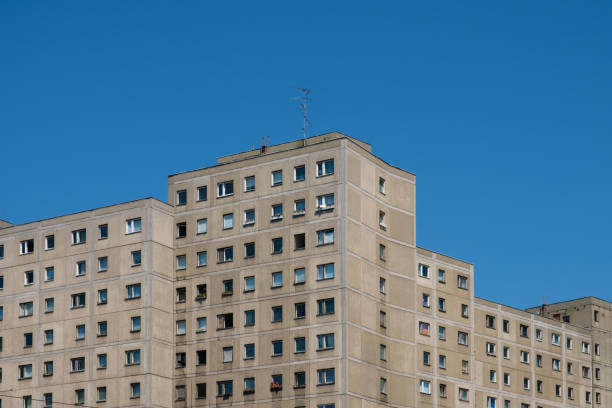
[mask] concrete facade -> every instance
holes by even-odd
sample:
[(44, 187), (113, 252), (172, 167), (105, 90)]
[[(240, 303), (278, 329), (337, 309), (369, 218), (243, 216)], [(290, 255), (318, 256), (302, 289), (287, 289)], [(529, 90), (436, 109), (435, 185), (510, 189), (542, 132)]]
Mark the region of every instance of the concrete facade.
[[(229, 406), (297, 408), (452, 407), (583, 407), (612, 401), (600, 390), (612, 376), (608, 361), (582, 351), (582, 343), (600, 344), (610, 356), (609, 326), (567, 323), (474, 297), (474, 265), (416, 246), (415, 175), (392, 166), (371, 153), (371, 145), (337, 133), (332, 133), (219, 158), (217, 165), (168, 177), (168, 203), (147, 199), (21, 225), (0, 224), (0, 306), (1, 367), (0, 398), (5, 407), (43, 407), (50, 393), (54, 403), (107, 407), (206, 407)], [(599, 363), (602, 384), (593, 383), (592, 372)], [(603, 302), (601, 317), (609, 320), (609, 303)], [(100, 367), (99, 355), (105, 355), (106, 367)], [(45, 371), (53, 360), (53, 375)]]

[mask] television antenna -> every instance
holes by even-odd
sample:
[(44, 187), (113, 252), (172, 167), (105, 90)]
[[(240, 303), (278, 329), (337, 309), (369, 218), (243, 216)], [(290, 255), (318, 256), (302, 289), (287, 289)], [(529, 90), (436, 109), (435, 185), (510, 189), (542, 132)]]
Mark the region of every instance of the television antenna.
[(309, 96), (311, 89), (295, 87), (295, 88), (303, 94), (298, 97), (290, 98), (299, 102), (299, 109), (302, 113), (303, 121), (302, 133), (305, 140), (307, 132), (307, 127), (310, 123), (307, 117), (307, 103), (312, 100)]

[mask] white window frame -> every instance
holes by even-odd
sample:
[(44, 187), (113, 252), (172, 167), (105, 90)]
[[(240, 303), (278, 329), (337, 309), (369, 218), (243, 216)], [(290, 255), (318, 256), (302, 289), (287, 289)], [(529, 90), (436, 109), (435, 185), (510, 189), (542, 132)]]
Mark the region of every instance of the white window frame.
[(138, 218), (127, 219), (126, 222), (126, 234), (128, 234), (137, 233), (142, 231), (142, 221), (140, 217), (136, 217)]
[[(226, 181), (217, 183), (217, 198), (220, 198), (234, 195), (233, 180), (230, 180)], [(231, 193), (228, 193), (228, 186), (231, 185)]]
[(318, 161), (316, 164), (317, 173), (316, 177), (323, 177), (325, 176), (334, 174), (335, 169), (335, 165), (334, 160), (332, 157), (331, 159), (321, 160), (323, 161)]

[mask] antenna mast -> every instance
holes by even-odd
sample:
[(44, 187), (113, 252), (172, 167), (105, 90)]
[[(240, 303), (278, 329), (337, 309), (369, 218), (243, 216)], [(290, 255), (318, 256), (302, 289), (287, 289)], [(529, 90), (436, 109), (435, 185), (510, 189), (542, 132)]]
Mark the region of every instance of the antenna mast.
[(303, 118), (303, 124), (302, 131), (304, 140), (306, 138), (307, 130), (307, 126), (310, 122), (307, 117), (307, 103), (312, 100), (309, 96), (311, 90), (306, 88), (297, 88), (302, 94), (302, 96), (293, 98), (291, 99), (299, 101), (299, 108), (302, 114)]

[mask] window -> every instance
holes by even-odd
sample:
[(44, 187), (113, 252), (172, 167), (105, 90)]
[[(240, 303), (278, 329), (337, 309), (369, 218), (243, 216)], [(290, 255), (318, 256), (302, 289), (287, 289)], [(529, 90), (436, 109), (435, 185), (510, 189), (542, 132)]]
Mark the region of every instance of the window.
[(282, 185), (283, 180), (282, 179), (282, 170), (277, 170), (272, 172), (272, 186), (277, 186)]
[(197, 255), (197, 267), (207, 266), (207, 251), (199, 251), (201, 252), (197, 252), (196, 257)]
[(430, 306), (430, 295), (428, 294), (422, 294), (422, 303), (423, 307), (429, 308)]
[(447, 398), (446, 385), (447, 384), (440, 384), (439, 387), (439, 394), (440, 398)]
[(43, 396), (43, 407), (47, 408), (48, 407), (52, 407), (53, 401), (52, 393), (44, 393)]
[(221, 314), (217, 315), (217, 329), (219, 330), (233, 328), (233, 313), (224, 313), (226, 314)]
[(591, 393), (590, 391), (586, 391), (585, 394), (585, 402), (589, 404), (591, 403)]
[(504, 359), (510, 359), (510, 348), (508, 346), (504, 346), (503, 349), (503, 355)]
[(316, 209), (320, 211), (328, 210), (329, 209), (333, 209), (335, 206), (335, 202), (334, 195), (333, 193), (331, 194), (321, 195), (316, 197)]
[(125, 352), (125, 356), (126, 360), (125, 364), (128, 365), (135, 365), (140, 364), (140, 349), (135, 349), (137, 350), (129, 350)]
[(3, 306), (0, 306), (0, 321), (4, 320), (3, 319)]
[(522, 350), (520, 352), (520, 362), (525, 363), (529, 363), (529, 352)]
[(327, 368), (325, 369), (318, 369), (317, 372), (317, 385), (327, 385), (334, 384), (335, 382), (335, 369), (333, 368)]
[(276, 288), (284, 286), (283, 285), (283, 276), (282, 272), (276, 272), (272, 273), (272, 288)]
[(468, 278), (460, 275), (458, 275), (457, 278), (457, 284), (458, 288), (465, 289), (467, 290), (468, 288)]
[(294, 388), (305, 388), (306, 384), (306, 374), (303, 370), (299, 372), (295, 372), (294, 375), (295, 383)]
[(132, 219), (127, 219), (126, 222), (126, 234), (136, 233), (137, 232), (141, 232), (141, 218), (136, 218)]
[(106, 224), (101, 224), (103, 225), (98, 225), (98, 239), (100, 240), (107, 239), (108, 237), (108, 225)]
[(197, 187), (197, 201), (206, 201), (207, 199), (207, 186), (199, 186), (201, 187)]
[(98, 272), (104, 272), (108, 270), (108, 257), (104, 256), (98, 258)]
[(100, 337), (104, 337), (107, 335), (107, 331), (108, 327), (107, 321), (99, 321), (97, 325), (97, 336)]
[(295, 234), (294, 237), (294, 249), (297, 250), (301, 250), (305, 249), (305, 234), (303, 233), (299, 233), (301, 234)]
[(176, 303), (184, 303), (186, 300), (186, 287), (177, 287), (176, 290)]
[(176, 385), (175, 388), (175, 400), (178, 401), (185, 401), (186, 397), (186, 386), (184, 385)]
[(323, 230), (317, 231), (317, 245), (322, 245), (333, 244), (334, 242), (334, 229), (326, 229), (328, 230)]
[(197, 317), (196, 320), (196, 333), (201, 333), (206, 332), (207, 328), (207, 318), (205, 317)]
[(44, 331), (44, 344), (46, 345), (53, 344), (54, 338), (54, 331), (51, 329), (49, 329)]
[(295, 319), (299, 319), (307, 317), (306, 316), (306, 304), (303, 302), (298, 302), (300, 303), (295, 303)]
[(569, 374), (573, 374), (573, 363), (569, 362), (567, 364), (567, 373)]
[(138, 283), (136, 284), (132, 284), (126, 285), (126, 300), (131, 299), (140, 298), (141, 294), (141, 285), (142, 284)]
[(595, 395), (595, 400), (596, 404), (601, 404), (601, 394), (598, 392), (596, 392)]
[(244, 277), (244, 292), (251, 292), (255, 290), (255, 277), (253, 276), (246, 276), (248, 277)]
[(133, 251), (131, 252), (131, 256), (132, 266), (137, 266), (141, 265), (141, 251), (139, 250), (137, 251)]
[(508, 320), (503, 320), (502, 325), (502, 329), (504, 333), (509, 333), (510, 329), (510, 324)]
[(254, 359), (255, 357), (255, 345), (254, 343), (244, 344), (244, 359)]
[(282, 390), (283, 379), (281, 374), (275, 374), (277, 375), (272, 375), (271, 391), (277, 392), (281, 390)]
[(496, 345), (495, 343), (487, 342), (486, 345), (486, 351), (487, 355), (494, 356), (495, 356), (496, 350)]
[(184, 320), (177, 320), (176, 323), (176, 335), (178, 336), (185, 335), (186, 333), (186, 321)]
[(181, 368), (185, 368), (186, 364), (186, 353), (184, 352), (179, 352), (175, 354), (175, 359), (176, 363), (175, 368), (179, 369)]
[(233, 187), (233, 181), (224, 181), (226, 182), (221, 182), (217, 184), (217, 197), (219, 198), (233, 195), (234, 192)]
[(552, 361), (552, 369), (555, 371), (560, 371), (560, 360), (558, 359), (553, 358)]
[(598, 356), (600, 355), (600, 345), (598, 344), (594, 344), (594, 354)]
[(557, 333), (552, 333), (551, 336), (551, 340), (553, 345), (560, 346), (560, 338), (561, 338), (559, 334)]
[(379, 259), (383, 261), (387, 260), (386, 259), (386, 249), (385, 245), (381, 244), (379, 244)]
[(244, 218), (243, 225), (246, 226), (254, 225), (255, 223), (255, 210), (253, 209), (248, 209), (244, 211)]
[(379, 227), (384, 230), (388, 229), (387, 228), (387, 226), (385, 222), (385, 212), (381, 210), (379, 210)]
[(530, 388), (530, 379), (528, 377), (524, 377), (523, 382), (523, 387), (525, 390), (529, 390)]
[(303, 165), (298, 166), (294, 167), (294, 181), (304, 181), (305, 179), (305, 166)]
[(272, 309), (272, 322), (281, 322), (282, 320), (282, 306), (273, 306)]
[(84, 293), (79, 293), (75, 294), (71, 294), (71, 308), (78, 308), (85, 307), (86, 294)]
[(34, 240), (32, 239), (28, 239), (30, 240), (25, 240), (20, 242), (20, 255), (32, 253), (34, 250)]
[(590, 351), (590, 346), (588, 342), (584, 342), (583, 340), (582, 345), (582, 353), (588, 354)]
[(222, 290), (223, 288), (221, 295), (224, 296), (229, 296), (233, 294), (233, 279), (222, 280)]
[(248, 176), (244, 178), (244, 191), (247, 192), (254, 191), (255, 189), (255, 176)]
[(568, 397), (568, 399), (572, 400), (574, 397), (574, 389), (572, 387), (568, 387), (567, 393)]
[(319, 315), (323, 315), (334, 314), (334, 308), (335, 310), (334, 302), (334, 298), (328, 298), (326, 299), (321, 299), (317, 300), (317, 314)]
[(253, 377), (246, 377), (248, 378), (244, 378), (244, 389), (243, 394), (253, 394), (255, 391), (255, 378)]
[(282, 355), (283, 351), (283, 341), (281, 340), (274, 340), (276, 341), (272, 341), (272, 356), (278, 356)]
[(430, 324), (426, 322), (419, 322), (419, 334), (427, 336), (431, 335), (430, 334)]
[(301, 284), (305, 283), (306, 277), (306, 275), (305, 268), (296, 268), (294, 271), (295, 281), (294, 279), (294, 284)]
[(590, 367), (584, 366), (582, 366), (582, 376), (585, 378), (590, 378)]
[(386, 328), (386, 312), (382, 311), (380, 311), (379, 314), (379, 326), (383, 328)]
[(45, 281), (48, 282), (53, 281), (54, 279), (54, 267), (50, 266), (52, 267), (46, 267), (45, 270)]
[(542, 367), (542, 355), (538, 354), (536, 354), (536, 366), (538, 367)]
[(490, 370), (489, 377), (490, 382), (492, 383), (496, 383), (496, 371), (494, 370)]
[(388, 394), (387, 393), (387, 379), (382, 377), (380, 379), (380, 393), (384, 395)]
[(45, 236), (45, 250), (50, 250), (54, 249), (54, 235), (47, 235), (49, 236)]
[(97, 401), (95, 402), (105, 402), (106, 400), (106, 387), (104, 386), (100, 387), (97, 387)]
[(379, 357), (381, 361), (386, 361), (387, 359), (387, 350), (386, 345), (382, 344), (380, 344), (379, 349)]
[(76, 340), (84, 340), (85, 338), (86, 332), (86, 328), (84, 324), (80, 324), (82, 325), (76, 325)]
[(280, 238), (273, 238), (272, 241), (272, 254), (277, 254), (282, 253), (282, 249), (283, 245), (282, 237), (278, 237)]
[(495, 408), (497, 407), (496, 402), (496, 398), (494, 397), (487, 397), (487, 408)]
[(204, 219), (198, 219), (196, 223), (196, 233), (199, 234), (203, 234), (207, 233), (207, 218), (202, 218)]
[(333, 174), (334, 172), (334, 159), (330, 159), (326, 160), (317, 162), (317, 177), (320, 177)]
[(504, 373), (503, 375), (503, 379), (504, 385), (509, 386), (510, 384), (510, 374), (508, 373)]
[(429, 395), (430, 394), (431, 394), (430, 386), (430, 382), (425, 380), (420, 380), (419, 387), (419, 389), (420, 393)]
[(306, 211), (305, 203), (305, 199), (299, 199), (294, 201), (294, 211), (293, 215), (296, 216), (304, 215)]
[(32, 399), (31, 395), (27, 395), (22, 397), (23, 403), (23, 408), (32, 408)]
[(255, 323), (255, 310), (246, 310), (245, 313), (245, 326), (253, 326)]
[(462, 374), (468, 374), (469, 372), (469, 362), (466, 360), (462, 360), (461, 365), (461, 370)]
[(464, 304), (462, 304), (461, 307), (461, 317), (466, 318), (468, 318), (469, 317), (468, 312), (468, 305)]
[(431, 365), (431, 353), (427, 351), (424, 351), (423, 354), (423, 363), (426, 367), (427, 366)]
[(24, 348), (31, 348), (33, 344), (33, 333), (29, 332), (31, 333), (24, 333)]
[(0, 259), (3, 259), (4, 257), (4, 245), (1, 245), (0, 243)]
[(32, 271), (28, 271), (24, 272), (24, 286), (26, 286), (33, 285), (34, 281), (34, 272)]
[(468, 345), (468, 333), (463, 332), (459, 331), (458, 334), (458, 344), (464, 345)]
[(439, 326), (438, 329), (438, 336), (439, 340), (446, 340), (446, 330), (444, 326)]
[(334, 263), (331, 263), (327, 264), (317, 265), (317, 280), (333, 279), (335, 275), (335, 272)]
[(71, 361), (71, 372), (81, 372), (85, 370), (85, 357), (79, 357), (75, 358), (71, 358), (70, 363)]
[(98, 361), (97, 368), (100, 369), (106, 369), (107, 367), (107, 356), (104, 352), (104, 354), (98, 354), (97, 357), (97, 363)]
[(294, 338), (295, 349), (295, 353), (304, 353), (306, 350), (306, 341), (305, 337), (298, 337)]
[(334, 349), (334, 333), (327, 333), (329, 334), (325, 334), (317, 335), (317, 350), (325, 350)]
[(225, 248), (221, 248), (217, 249), (217, 262), (220, 263), (231, 262), (233, 259), (233, 247), (223, 247)]
[(223, 228), (224, 230), (228, 229), (232, 229), (234, 225), (234, 218), (233, 213), (228, 213), (230, 214), (224, 214), (223, 217)]
[(19, 317), (25, 317), (32, 316), (33, 314), (33, 302), (27, 302), (23, 303), (20, 303), (19, 306), (20, 311), (19, 313)]
[(19, 379), (27, 379), (32, 378), (32, 366), (31, 364), (27, 364), (25, 365), (19, 365), (18, 370), (19, 375)]
[(4, 276), (2, 275), (0, 275), (0, 290), (4, 289)]
[(207, 357), (206, 350), (196, 350), (196, 365), (200, 366), (202, 365), (206, 365), (207, 359)]
[(76, 389), (75, 392), (75, 404), (79, 405), (84, 404), (85, 396), (85, 390), (83, 389)]
[(176, 224), (176, 229), (177, 233), (176, 234), (176, 238), (185, 238), (187, 234), (187, 226), (186, 222), (181, 222)]
[(528, 326), (524, 325), (521, 324), (519, 327), (520, 328), (519, 331), (521, 337), (528, 338), (528, 334), (529, 328)]
[(485, 318), (485, 322), (486, 328), (495, 329), (495, 317), (490, 315), (486, 315)]
[(233, 392), (233, 383), (232, 379), (227, 381), (218, 381), (217, 384), (217, 396), (220, 397), (225, 397), (227, 398), (231, 396)]
[(599, 311), (595, 310), (593, 313), (593, 318), (595, 322), (598, 322), (599, 320)]
[(85, 243), (86, 241), (86, 229), (82, 229), (78, 230), (72, 231), (72, 243), (73, 245)]
[(429, 278), (429, 265), (419, 264), (418, 268), (419, 274), (420, 277)]
[(176, 193), (176, 205), (179, 206), (186, 205), (187, 199), (187, 191), (185, 190), (178, 190)]
[(438, 269), (438, 282), (441, 283), (445, 283), (446, 281), (446, 274), (445, 270), (441, 269)]
[(386, 182), (384, 178), (379, 178), (379, 192), (382, 194), (386, 194)]
[(139, 332), (141, 329), (141, 317), (139, 316), (132, 316), (131, 319), (131, 332)]
[(570, 337), (566, 337), (566, 348), (570, 350), (573, 349), (573, 339)]
[(386, 292), (386, 279), (382, 277), (379, 277), (379, 292), (383, 294), (387, 293)]
[(245, 252), (245, 258), (251, 258), (255, 257), (255, 243), (253, 242), (249, 242), (244, 244)]

